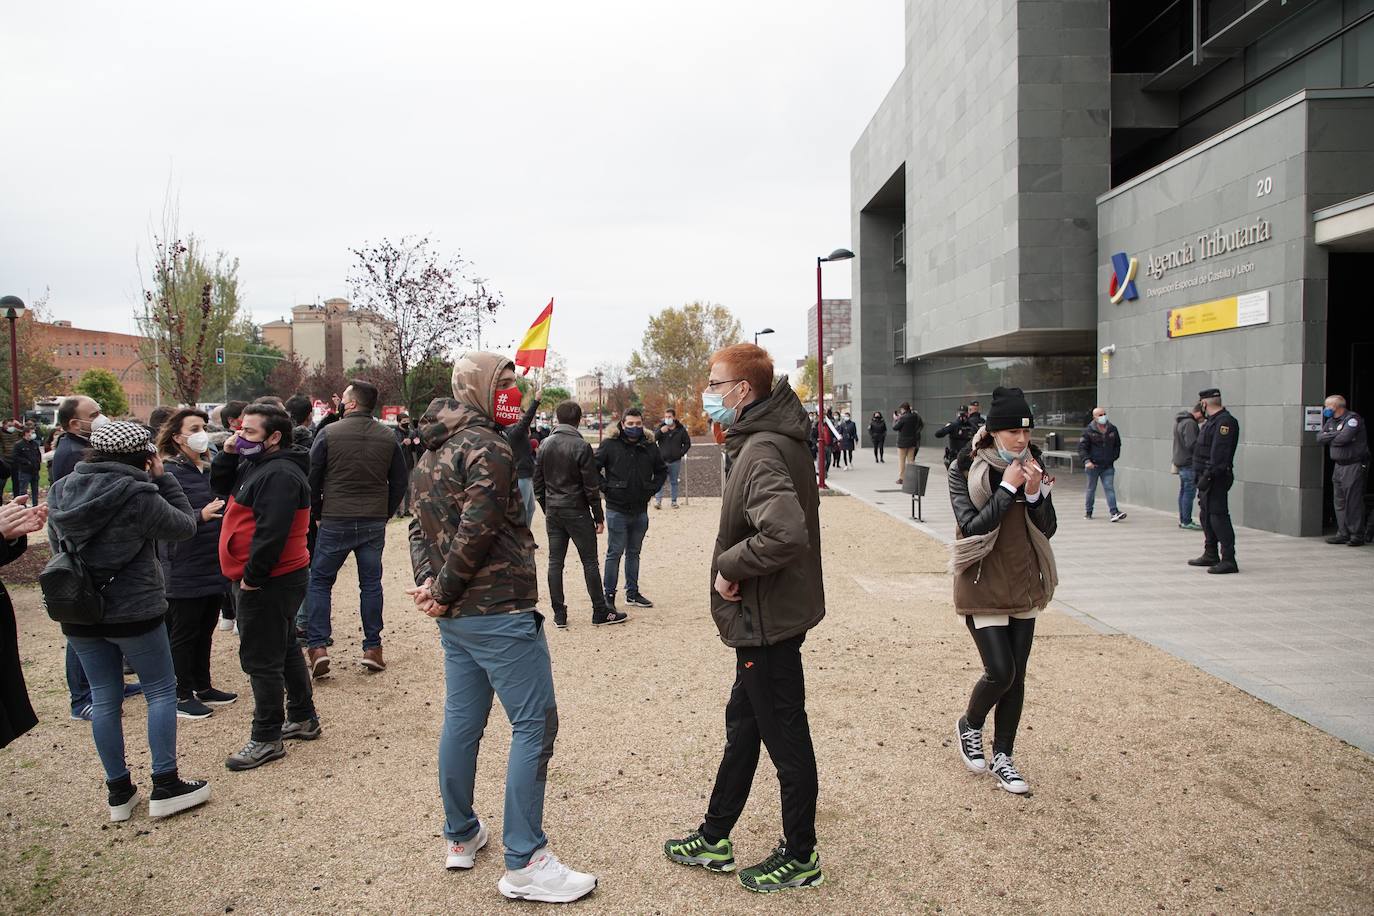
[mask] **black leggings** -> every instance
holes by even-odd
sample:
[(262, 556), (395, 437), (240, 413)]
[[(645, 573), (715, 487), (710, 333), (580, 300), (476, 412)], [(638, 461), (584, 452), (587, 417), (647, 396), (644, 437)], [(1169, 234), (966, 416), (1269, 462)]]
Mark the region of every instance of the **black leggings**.
[(877, 441), (873, 447), (875, 460), (882, 462), (884, 458), (884, 450), (885, 446), (883, 441)]
[(974, 686), (967, 712), (968, 723), (973, 729), (984, 726), (988, 712), (996, 706), (993, 754), (1004, 753), (1011, 757), (1023, 706), (1025, 674), (1034, 634), (1035, 619), (1010, 619), (1008, 626), (975, 627), (973, 616), (967, 615), (966, 623), (977, 647), (985, 669), (984, 675)]
[(852, 466), (854, 450), (854, 448), (850, 447), (848, 448), (842, 448), (841, 452), (843, 457), (843, 462), (844, 466)]

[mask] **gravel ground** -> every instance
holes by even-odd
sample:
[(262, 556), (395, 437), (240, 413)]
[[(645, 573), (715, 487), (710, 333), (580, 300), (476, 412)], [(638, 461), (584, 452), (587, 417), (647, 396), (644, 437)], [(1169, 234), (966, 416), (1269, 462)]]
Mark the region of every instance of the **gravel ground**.
[[(695, 497), (690, 508), (654, 513), (641, 586), (659, 605), (610, 630), (592, 630), (587, 605), (573, 600), (571, 630), (550, 632), (563, 726), (550, 772), (546, 825), (556, 852), (573, 866), (599, 873), (601, 886), (575, 910), (588, 913), (1277, 912), (1370, 912), (1374, 905), (1374, 765), (1370, 757), (1140, 642), (1096, 633), (1056, 613), (1042, 617), (1029, 672), (1028, 702), (1016, 759), (1036, 791), (1019, 799), (964, 771), (951, 744), (953, 724), (977, 675), (975, 651), (950, 606), (941, 547), (849, 497), (823, 500), (829, 615), (807, 642), (809, 705), (822, 776), (818, 828), (827, 884), (777, 901), (746, 894), (732, 878), (674, 866), (661, 857), (661, 840), (697, 826), (718, 761), (733, 657), (716, 639), (706, 611), (706, 569), (719, 501)], [(0, 911), (78, 913), (478, 913), (499, 911), (500, 844), (488, 848), (471, 874), (444, 873), (435, 768), (442, 690), (441, 658), (433, 623), (401, 607), (406, 566), (403, 527), (392, 526), (388, 551), (388, 672), (370, 676), (354, 663), (360, 653), (352, 581), (342, 576), (336, 591), (336, 675), (316, 688), (326, 735), (259, 771), (231, 775), (221, 761), (246, 738), (251, 708), (245, 699), (204, 721), (180, 723), (181, 772), (212, 779), (214, 795), (207, 807), (158, 823), (142, 809), (122, 826), (107, 823), (99, 765), (85, 725), (67, 720), (60, 637), (30, 589), (15, 589), (25, 673), (43, 723), (1, 753)], [(765, 857), (780, 833), (776, 781), (765, 758), (750, 807), (734, 834), (739, 855), (747, 864)], [(479, 776), (480, 809), (498, 838), (507, 726), (498, 706), (488, 730)], [(144, 790), (149, 783), (143, 704), (125, 707), (131, 767)], [(218, 633), (213, 664), (218, 686), (245, 692), (233, 635)]]

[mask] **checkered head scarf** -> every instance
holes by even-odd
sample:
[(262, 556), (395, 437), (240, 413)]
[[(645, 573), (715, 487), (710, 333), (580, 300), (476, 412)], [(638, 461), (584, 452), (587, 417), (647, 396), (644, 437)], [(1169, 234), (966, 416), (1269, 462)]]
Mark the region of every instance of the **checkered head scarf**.
[(108, 454), (132, 454), (155, 451), (155, 447), (151, 441), (147, 428), (141, 424), (127, 421), (111, 421), (94, 430), (91, 435), (91, 446), (96, 451)]

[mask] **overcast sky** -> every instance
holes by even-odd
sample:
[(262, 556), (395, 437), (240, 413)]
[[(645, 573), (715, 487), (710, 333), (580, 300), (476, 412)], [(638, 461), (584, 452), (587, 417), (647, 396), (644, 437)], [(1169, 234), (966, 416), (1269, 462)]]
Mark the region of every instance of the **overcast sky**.
[[(425, 233), (471, 260), (508, 303), (490, 338), (509, 345), (551, 297), (557, 298), (552, 347), (566, 355), (574, 375), (603, 360), (627, 361), (653, 312), (696, 299), (724, 303), (750, 332), (770, 325), (779, 333), (762, 339), (784, 369), (805, 353), (806, 309), (814, 299), (814, 257), (849, 243), (848, 152), (902, 67), (902, 3), (897, 0), (695, 0), (691, 2), (284, 2), (231, 4), (14, 4), (6, 10), (0, 41), (0, 175), (0, 292), (32, 297), (50, 286), (53, 315), (85, 327), (130, 332), (138, 282), (134, 255), (144, 249), (169, 187), (180, 204), (181, 226), (240, 259), (241, 297), (259, 323), (281, 317), (295, 304), (347, 295), (348, 247), (385, 236)], [(826, 297), (849, 296), (849, 264), (827, 268)]]

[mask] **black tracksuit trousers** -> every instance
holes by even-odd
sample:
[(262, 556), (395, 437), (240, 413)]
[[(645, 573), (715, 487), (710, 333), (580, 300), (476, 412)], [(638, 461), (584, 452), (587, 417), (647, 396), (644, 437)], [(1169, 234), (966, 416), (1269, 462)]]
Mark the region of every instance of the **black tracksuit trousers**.
[(804, 635), (773, 645), (737, 649), (736, 679), (725, 710), (726, 745), (701, 833), (712, 843), (728, 836), (744, 810), (753, 782), (762, 743), (777, 769), (781, 790), (783, 828), (788, 855), (806, 862), (816, 846), (815, 823), (818, 789), (817, 768), (805, 705), (804, 676), (801, 651)]

